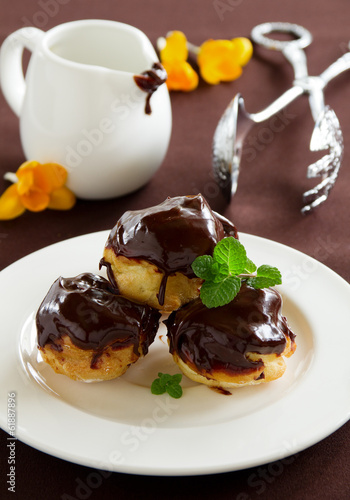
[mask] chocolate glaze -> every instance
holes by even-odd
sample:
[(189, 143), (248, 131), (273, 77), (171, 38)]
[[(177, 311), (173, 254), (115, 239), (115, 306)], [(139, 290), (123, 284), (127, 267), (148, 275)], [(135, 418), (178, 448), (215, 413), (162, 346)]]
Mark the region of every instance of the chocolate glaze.
[(222, 395), (229, 396), (233, 394), (228, 390), (221, 387), (216, 387), (212, 386), (209, 388), (213, 391), (218, 393)]
[[(121, 255), (127, 258), (147, 260), (157, 266), (165, 275), (157, 298), (161, 305), (164, 295), (167, 277), (178, 272), (182, 273), (191, 279), (195, 277), (191, 266), (196, 257), (200, 255), (212, 254), (216, 243), (228, 235), (238, 238), (235, 226), (228, 220), (212, 211), (205, 199), (200, 194), (195, 196), (181, 196), (167, 199), (159, 205), (142, 210), (125, 212), (110, 233), (106, 246), (114, 251), (116, 255)], [(106, 265), (102, 258), (100, 265)]]
[(115, 276), (114, 276), (111, 264), (108, 262), (107, 262), (102, 258), (99, 263), (99, 269), (100, 271), (103, 266), (106, 267), (106, 271), (108, 279), (113, 287), (115, 291), (115, 293), (119, 293), (118, 285), (115, 279)]
[(224, 371), (230, 374), (248, 374), (263, 366), (263, 361), (251, 361), (246, 358), (246, 353), (251, 352), (262, 354), (281, 354), (286, 346), (286, 337), (294, 341), (295, 336), (289, 328), (285, 317), (281, 315), (282, 298), (277, 290), (270, 288), (257, 290), (243, 283), (239, 293), (232, 302), (225, 306), (209, 309), (198, 299), (173, 312), (165, 322), (167, 326), (170, 352), (175, 353), (186, 363), (193, 364), (202, 375), (218, 370)]
[[(129, 211), (124, 213), (110, 233), (106, 246), (114, 251), (116, 255), (121, 255), (128, 258), (147, 260), (157, 266), (164, 274), (158, 295), (159, 304), (163, 305), (167, 277), (179, 271), (191, 279), (195, 277), (191, 265), (198, 255), (212, 254), (216, 243), (226, 236), (238, 237), (236, 228), (232, 223), (220, 215), (213, 212), (206, 201), (200, 194), (196, 196), (181, 196), (173, 198), (169, 198), (159, 205), (138, 211)], [(102, 258), (100, 265), (108, 265)]]
[(96, 368), (99, 357), (108, 346), (115, 350), (132, 345), (135, 354), (139, 355), (140, 338), (142, 343), (142, 351), (144, 355), (148, 352), (149, 345), (153, 342), (158, 328), (160, 313), (148, 306), (135, 303), (119, 295), (110, 283), (102, 277), (89, 273), (85, 273), (73, 278), (58, 278), (53, 284), (40, 306), (36, 316), (39, 349), (49, 344), (53, 349), (62, 350), (61, 346), (55, 342), (63, 336), (68, 335), (74, 345), (85, 350), (95, 350), (91, 363), (91, 368)]
[(152, 69), (145, 71), (139, 75), (134, 75), (134, 80), (138, 86), (141, 90), (147, 93), (145, 108), (145, 113), (150, 115), (152, 111), (150, 104), (150, 99), (153, 94), (158, 88), (161, 85), (167, 80), (167, 74), (163, 66), (158, 62), (153, 64)]

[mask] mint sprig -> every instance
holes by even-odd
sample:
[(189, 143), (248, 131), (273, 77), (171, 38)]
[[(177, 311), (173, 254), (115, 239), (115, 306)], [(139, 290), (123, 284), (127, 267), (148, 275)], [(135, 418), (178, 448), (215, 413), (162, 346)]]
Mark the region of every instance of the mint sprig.
[(151, 389), (152, 394), (159, 395), (164, 394), (165, 392), (169, 394), (173, 398), (177, 399), (181, 397), (183, 393), (182, 387), (180, 385), (182, 378), (182, 374), (178, 374), (172, 375), (159, 372), (158, 377), (152, 382)]
[(270, 266), (266, 265), (261, 265), (256, 271), (256, 276), (246, 279), (247, 283), (255, 288), (266, 288), (277, 284), (281, 284), (282, 280), (280, 271), (275, 267)]
[(213, 251), (213, 256), (207, 255), (197, 257), (192, 264), (192, 268), (196, 276), (204, 280), (201, 288), (200, 295), (202, 302), (209, 308), (219, 307), (227, 304), (232, 301), (239, 291), (243, 280), (249, 285), (257, 289), (274, 286), (282, 283), (282, 277), (280, 271), (275, 267), (264, 265), (257, 267), (247, 256), (245, 248), (240, 241), (232, 237), (227, 237), (218, 242)]

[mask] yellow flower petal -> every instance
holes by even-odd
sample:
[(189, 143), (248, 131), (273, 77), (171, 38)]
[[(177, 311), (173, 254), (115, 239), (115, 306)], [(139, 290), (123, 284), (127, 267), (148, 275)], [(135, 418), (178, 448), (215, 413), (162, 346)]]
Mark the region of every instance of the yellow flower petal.
[(251, 55), (248, 42), (250, 43), (248, 39), (239, 38), (232, 40), (209, 40), (203, 43), (200, 48), (197, 60), (202, 78), (208, 83), (213, 84), (217, 84), (221, 81), (231, 81), (241, 76), (243, 63), (247, 63)]
[[(34, 185), (46, 193), (50, 193), (55, 189), (62, 187), (65, 183), (68, 175), (66, 169), (62, 166), (56, 163), (49, 163), (41, 164), (36, 161), (27, 161), (20, 166), (16, 173), (20, 183), (23, 179), (23, 184), (25, 183), (25, 179), (29, 179), (29, 176), (32, 176), (33, 182)], [(28, 186), (30, 182), (26, 181), (26, 186)], [(21, 189), (21, 194), (25, 192)]]
[(195, 89), (198, 85), (198, 74), (194, 70), (190, 64), (185, 61), (180, 62), (180, 61), (164, 62), (163, 64), (168, 76), (166, 84), (169, 90), (184, 91), (191, 91)]
[(25, 207), (24, 207), (18, 194), (17, 188), (17, 184), (13, 184), (7, 188), (0, 198), (0, 220), (8, 220), (13, 219), (21, 215), (25, 211)]
[(61, 165), (54, 163), (41, 164), (36, 161), (27, 161), (21, 165), (14, 176), (18, 181), (8, 188), (0, 198), (0, 219), (4, 220), (11, 219), (20, 215), (27, 209), (34, 212), (38, 212), (50, 208), (65, 210), (71, 209), (75, 202), (75, 196), (69, 189), (64, 186), (68, 175), (66, 169)]
[(201, 75), (204, 80), (208, 83), (212, 85), (218, 84), (222, 81), (231, 81), (237, 79), (242, 73), (242, 69), (240, 66), (233, 64), (226, 64), (223, 62), (219, 64), (204, 64), (200, 69)]
[(35, 184), (47, 193), (51, 193), (54, 189), (61, 188), (65, 184), (68, 175), (67, 171), (64, 167), (59, 164), (55, 163), (46, 163), (44, 164), (40, 164), (36, 167), (35, 172)]
[(74, 193), (66, 187), (64, 186), (57, 189), (52, 192), (50, 196), (50, 201), (47, 207), (51, 209), (62, 210), (68, 210), (72, 208), (75, 204), (76, 200)]
[(241, 66), (245, 66), (249, 61), (251, 58), (253, 54), (253, 46), (251, 42), (248, 38), (243, 37), (239, 37), (232, 40), (236, 47), (237, 54), (237, 58), (238, 58), (236, 62)]
[(16, 174), (18, 175), (18, 172), (20, 176), (23, 172), (30, 171), (31, 171), (36, 168), (37, 165), (39, 165), (39, 162), (31, 160), (23, 163), (22, 163), (18, 169)]
[(45, 210), (48, 206), (50, 200), (50, 196), (45, 192), (39, 188), (34, 186), (25, 194), (20, 197), (21, 201), (25, 208), (33, 212), (37, 212)]
[(17, 176), (18, 180), (17, 187), (18, 194), (21, 196), (27, 194), (34, 185), (34, 172), (30, 169), (26, 169), (21, 172), (19, 176)]
[(188, 56), (187, 41), (186, 36), (180, 31), (171, 31), (166, 38), (166, 44), (164, 48), (160, 50), (160, 58), (162, 63), (170, 61), (186, 61)]
[(16, 173), (17, 178), (20, 180), (24, 179), (33, 178), (34, 176), (34, 172), (35, 168), (40, 164), (36, 161), (27, 161), (22, 164), (18, 169)]
[(224, 59), (228, 59), (233, 56), (234, 57), (236, 56), (233, 52), (233, 45), (232, 41), (228, 40), (214, 40), (210, 39), (205, 42), (200, 46), (197, 60), (199, 65), (205, 64), (209, 62), (212, 63), (220, 61)]

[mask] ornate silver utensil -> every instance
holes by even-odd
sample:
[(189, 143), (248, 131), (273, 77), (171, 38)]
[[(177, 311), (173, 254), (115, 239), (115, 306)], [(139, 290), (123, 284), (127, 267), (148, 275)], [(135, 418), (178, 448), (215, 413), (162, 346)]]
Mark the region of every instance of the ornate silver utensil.
[[(304, 205), (302, 212), (307, 213), (327, 199), (330, 191), (336, 180), (341, 164), (343, 153), (343, 140), (339, 122), (333, 110), (324, 104), (324, 89), (330, 80), (350, 68), (350, 52), (345, 53), (319, 76), (309, 76), (304, 48), (312, 42), (312, 36), (310, 32), (301, 26), (289, 23), (265, 23), (255, 27), (252, 31), (251, 36), (254, 42), (266, 48), (281, 51), (292, 66), (294, 71), (294, 78), (293, 86), (265, 109), (256, 113), (248, 113), (245, 109), (243, 97), (238, 93), (227, 107), (218, 124), (213, 139), (213, 168), (215, 177), (228, 203), (236, 192), (243, 144), (246, 136), (254, 124), (258, 124), (270, 118), (279, 112), (301, 95), (308, 95), (311, 112), (315, 123), (310, 145), (312, 151), (330, 150), (327, 154), (307, 168), (307, 177), (321, 177), (321, 182), (303, 195)], [(291, 33), (297, 39), (290, 41), (281, 41), (272, 39), (265, 36), (273, 32)]]

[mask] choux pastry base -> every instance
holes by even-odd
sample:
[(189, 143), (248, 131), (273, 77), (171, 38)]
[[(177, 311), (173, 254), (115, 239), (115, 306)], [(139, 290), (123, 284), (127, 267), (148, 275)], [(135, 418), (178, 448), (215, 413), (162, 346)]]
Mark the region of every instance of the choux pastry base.
[(110, 346), (104, 350), (102, 354), (98, 354), (93, 350), (84, 350), (77, 347), (72, 343), (68, 335), (65, 335), (56, 341), (58, 348), (52, 347), (52, 344), (46, 344), (44, 348), (40, 348), (40, 352), (45, 362), (49, 364), (56, 373), (65, 375), (72, 379), (87, 382), (95, 382), (117, 378), (126, 372), (127, 368), (133, 363), (137, 361), (140, 356), (135, 355), (132, 344), (114, 351)]
[(120, 293), (131, 300), (147, 304), (166, 313), (170, 312), (198, 297), (202, 280), (198, 278), (191, 279), (180, 273), (176, 273), (168, 277), (165, 293), (164, 304), (159, 303), (158, 296), (164, 273), (159, 270), (157, 266), (145, 260), (127, 258), (123, 256), (117, 256), (111, 248), (105, 248), (103, 256), (104, 260), (110, 264), (117, 285)]
[(281, 355), (272, 354), (264, 355), (253, 353), (247, 353), (247, 358), (253, 361), (262, 361), (265, 365), (256, 369), (257, 370), (248, 374), (231, 374), (227, 372), (218, 370), (204, 375), (200, 373), (193, 364), (186, 363), (175, 353), (172, 355), (174, 360), (184, 374), (190, 379), (198, 383), (204, 384), (211, 387), (227, 390), (228, 389), (254, 385), (258, 385), (263, 383), (270, 382), (279, 378), (285, 373), (286, 365), (283, 356), (290, 357), (294, 352), (296, 348), (296, 344), (291, 342), (288, 337), (286, 347)]

